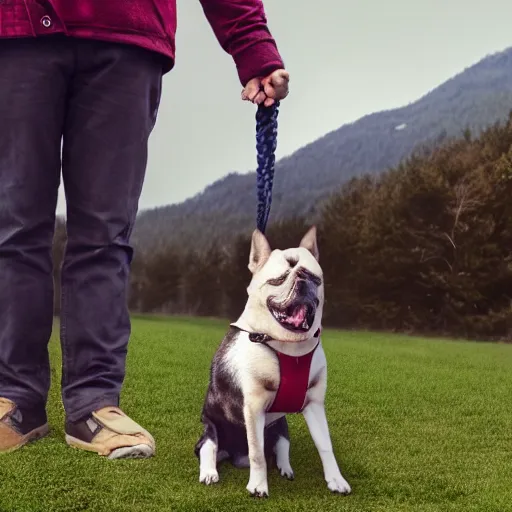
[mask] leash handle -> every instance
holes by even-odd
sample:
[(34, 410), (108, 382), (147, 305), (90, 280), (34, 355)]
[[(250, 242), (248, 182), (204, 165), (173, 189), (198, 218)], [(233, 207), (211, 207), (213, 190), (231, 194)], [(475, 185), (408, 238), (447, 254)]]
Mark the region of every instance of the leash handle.
[(259, 104), (256, 114), (256, 139), (257, 161), (257, 228), (263, 233), (265, 233), (270, 211), (272, 200), (272, 192), (275, 162), (275, 152), (277, 145), (277, 132), (278, 124), (277, 120), (279, 111), (279, 103), (277, 100), (273, 105), (269, 107)]

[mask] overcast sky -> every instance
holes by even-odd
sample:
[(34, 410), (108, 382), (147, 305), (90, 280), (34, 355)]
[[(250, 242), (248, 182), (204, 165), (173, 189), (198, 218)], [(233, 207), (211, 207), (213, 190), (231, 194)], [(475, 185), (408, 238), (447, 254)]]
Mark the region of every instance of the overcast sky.
[[(291, 76), (289, 97), (281, 104), (277, 158), (288, 154), (328, 132), (371, 112), (402, 106), (414, 100), (485, 56), (512, 46), (512, 3), (504, 0), (386, 0), (316, 0), (264, 0), (270, 27)], [(166, 76), (158, 121), (151, 138), (147, 174), (140, 205), (141, 209), (181, 201), (199, 192), (206, 186), (231, 171), (246, 172), (255, 168), (254, 106), (239, 100), (241, 89), (231, 57), (220, 48), (203, 14), (199, 0), (178, 0), (177, 60), (175, 69)], [(59, 212), (65, 207), (61, 196)]]

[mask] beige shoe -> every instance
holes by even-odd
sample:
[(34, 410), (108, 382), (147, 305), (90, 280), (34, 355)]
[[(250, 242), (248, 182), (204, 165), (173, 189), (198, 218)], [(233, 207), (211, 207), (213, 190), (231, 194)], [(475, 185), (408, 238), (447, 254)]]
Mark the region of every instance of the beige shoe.
[(155, 452), (155, 441), (149, 433), (125, 414), (119, 407), (106, 407), (92, 413), (90, 416), (75, 423), (66, 422), (66, 441), (70, 446), (80, 449), (97, 453), (110, 459), (127, 458), (145, 458), (153, 456)]
[(0, 453), (6, 453), (11, 452), (20, 448), (29, 442), (44, 436), (50, 431), (47, 423), (45, 414), (41, 413), (39, 418), (34, 417), (27, 411), (18, 408), (14, 402), (5, 398), (0, 398)]

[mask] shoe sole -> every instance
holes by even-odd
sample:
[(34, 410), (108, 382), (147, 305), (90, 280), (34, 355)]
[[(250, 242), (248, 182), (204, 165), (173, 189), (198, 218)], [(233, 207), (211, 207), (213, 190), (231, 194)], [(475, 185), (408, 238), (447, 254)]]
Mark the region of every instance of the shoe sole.
[(13, 452), (21, 448), (27, 444), (31, 442), (35, 441), (44, 437), (49, 433), (49, 424), (45, 424), (39, 427), (20, 437), (19, 442), (15, 445), (7, 449), (0, 450), (0, 455)]
[[(154, 455), (154, 449), (145, 443), (133, 446), (125, 447), (121, 447), (114, 450), (106, 457), (111, 460), (118, 459), (134, 459), (149, 458)], [(82, 441), (72, 436), (66, 434), (65, 439), (68, 445), (74, 448), (92, 452), (99, 453), (98, 449), (93, 444)]]

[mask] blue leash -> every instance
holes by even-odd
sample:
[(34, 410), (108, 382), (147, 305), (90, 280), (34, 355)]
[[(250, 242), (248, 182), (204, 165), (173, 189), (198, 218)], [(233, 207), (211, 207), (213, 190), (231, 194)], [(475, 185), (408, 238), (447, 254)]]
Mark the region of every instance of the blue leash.
[(264, 234), (268, 220), (272, 201), (272, 191), (274, 174), (275, 158), (275, 152), (277, 145), (277, 137), (279, 102), (275, 102), (272, 106), (266, 107), (262, 104), (258, 105), (256, 116), (256, 130), (257, 168), (257, 228)]

